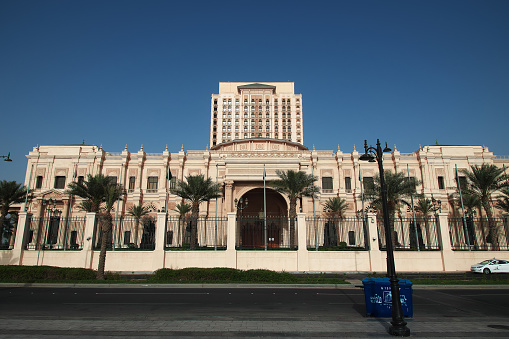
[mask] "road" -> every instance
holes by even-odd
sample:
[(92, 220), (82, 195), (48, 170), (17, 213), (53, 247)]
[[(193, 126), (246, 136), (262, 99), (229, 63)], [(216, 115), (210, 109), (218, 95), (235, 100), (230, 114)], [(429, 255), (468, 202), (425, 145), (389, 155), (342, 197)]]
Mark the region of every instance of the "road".
[[(390, 319), (365, 317), (364, 294), (361, 288), (341, 288), (337, 289), (309, 288), (156, 288), (149, 286), (110, 288), (94, 287), (63, 288), (47, 287), (11, 287), (1, 286), (0, 291), (0, 317), (1, 325), (0, 338), (127, 338), (198, 337), (205, 338), (225, 336), (231, 338), (285, 337), (316, 338), (349, 337), (388, 337), (386, 332)], [(413, 290), (414, 319), (407, 319), (413, 337), (509, 337), (509, 288), (463, 288), (421, 289), (417, 288)]]

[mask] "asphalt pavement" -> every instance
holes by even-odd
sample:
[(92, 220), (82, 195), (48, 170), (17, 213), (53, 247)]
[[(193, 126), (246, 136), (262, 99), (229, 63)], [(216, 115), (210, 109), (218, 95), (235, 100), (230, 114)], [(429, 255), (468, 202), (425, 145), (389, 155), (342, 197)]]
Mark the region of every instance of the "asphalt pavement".
[[(186, 338), (212, 338), (216, 337), (247, 338), (386, 338), (391, 319), (367, 317), (363, 290), (353, 285), (322, 286), (214, 285), (175, 285), (155, 286), (151, 285), (119, 286), (83, 285), (62, 287), (62, 285), (24, 286), (3, 283), (0, 287), (0, 317), (1, 325), (0, 338), (161, 338), (165, 337)], [(413, 292), (414, 318), (405, 318), (411, 331), (411, 337), (421, 338), (452, 337), (471, 337), (480, 338), (509, 337), (509, 288), (504, 286), (458, 287), (416, 286)]]

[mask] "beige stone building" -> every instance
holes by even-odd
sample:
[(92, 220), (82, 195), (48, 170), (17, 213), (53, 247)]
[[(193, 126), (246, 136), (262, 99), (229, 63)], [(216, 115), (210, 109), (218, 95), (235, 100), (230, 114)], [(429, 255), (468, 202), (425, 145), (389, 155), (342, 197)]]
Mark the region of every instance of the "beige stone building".
[(222, 143), (236, 140), (254, 138), (269, 138), (290, 141), (303, 144), (303, 130), (302, 95), (294, 94), (294, 82), (260, 83), (219, 82), (219, 94), (213, 94), (211, 100), (211, 126), (210, 145), (214, 147)]
[[(25, 185), (34, 190), (32, 199), (22, 206), (16, 232), (3, 243), (9, 243), (0, 259), (2, 264), (51, 265), (96, 268), (98, 252), (95, 214), (80, 211), (80, 199), (64, 193), (69, 182), (86, 180), (87, 175), (104, 174), (126, 188), (125, 198), (114, 207), (115, 222), (106, 269), (113, 271), (151, 271), (163, 267), (231, 267), (243, 269), (258, 268), (291, 271), (385, 271), (385, 240), (383, 224), (361, 199), (362, 183), (371, 180), (378, 172), (377, 164), (360, 161), (360, 151), (345, 152), (341, 150), (311, 150), (303, 146), (302, 96), (293, 94), (293, 83), (220, 83), (219, 94), (211, 96), (211, 149), (170, 152), (167, 146), (161, 153), (146, 153), (143, 148), (112, 153), (94, 145), (48, 145), (35, 147), (28, 155)], [(490, 257), (507, 256), (508, 242), (507, 217), (496, 210), (498, 226), (498, 245), (494, 246), (480, 215), (470, 215), (467, 222), (463, 222), (461, 209), (453, 203), (453, 195), (456, 191), (456, 171), (485, 163), (508, 166), (509, 160), (497, 157), (484, 146), (462, 146), (428, 145), (408, 154), (396, 150), (384, 154), (384, 170), (404, 173), (419, 180), (418, 192), (440, 203), (433, 215), (425, 217), (408, 207), (402, 207), (396, 215), (396, 263), (399, 271), (446, 271), (467, 270), (474, 261)], [(175, 208), (182, 200), (168, 191), (176, 181), (200, 173), (221, 185), (221, 197), (201, 204), (198, 238), (200, 249), (216, 249), (212, 251), (185, 251), (189, 238), (188, 221), (179, 219)], [(268, 183), (277, 178), (276, 170), (303, 171), (318, 178), (319, 193), (315, 198), (303, 197), (298, 202), (299, 213), (296, 222), (296, 249), (289, 242), (288, 198), (272, 190)], [(335, 196), (345, 199), (348, 205), (345, 219), (333, 220), (324, 213), (324, 203)], [(137, 227), (127, 211), (134, 205), (149, 206), (150, 213)], [(168, 171), (173, 180), (167, 181)]]

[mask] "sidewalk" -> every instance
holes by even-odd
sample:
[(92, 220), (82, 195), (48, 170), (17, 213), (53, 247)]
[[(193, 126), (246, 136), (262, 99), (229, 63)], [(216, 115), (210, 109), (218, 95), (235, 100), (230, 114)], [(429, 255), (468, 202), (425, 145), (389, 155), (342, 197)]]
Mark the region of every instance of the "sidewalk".
[[(0, 338), (43, 338), (47, 336), (54, 338), (76, 337), (81, 338), (133, 338), (148, 337), (152, 338), (173, 337), (226, 337), (230, 338), (255, 337), (264, 337), (335, 338), (339, 337), (348, 338), (384, 338), (391, 337), (387, 332), (390, 319), (383, 318), (367, 318), (363, 319), (349, 319), (334, 321), (286, 321), (282, 320), (272, 321), (268, 320), (234, 321), (216, 320), (152, 321), (148, 319), (144, 321), (101, 320), (95, 319), (75, 320), (27, 319), (2, 319), (2, 329)], [(491, 319), (492, 327), (472, 319), (443, 319), (426, 318), (416, 320), (408, 319), (408, 326), (411, 331), (411, 336), (420, 338), (469, 337), (481, 338), (508, 337), (509, 333), (509, 327), (505, 325), (507, 318)]]

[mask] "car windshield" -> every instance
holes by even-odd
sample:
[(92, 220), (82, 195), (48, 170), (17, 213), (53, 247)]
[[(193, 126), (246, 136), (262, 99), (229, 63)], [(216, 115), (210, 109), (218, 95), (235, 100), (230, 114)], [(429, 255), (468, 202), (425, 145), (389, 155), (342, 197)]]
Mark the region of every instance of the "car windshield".
[(491, 262), (493, 260), (485, 260), (483, 261), (478, 264), (485, 265)]

